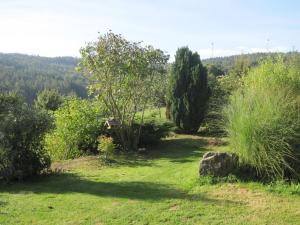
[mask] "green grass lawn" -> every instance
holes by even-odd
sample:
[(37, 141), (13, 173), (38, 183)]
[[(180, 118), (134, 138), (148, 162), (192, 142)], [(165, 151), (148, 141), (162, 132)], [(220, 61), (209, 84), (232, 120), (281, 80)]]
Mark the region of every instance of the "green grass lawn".
[(143, 156), (115, 159), (119, 162), (108, 166), (103, 166), (96, 157), (87, 157), (55, 164), (54, 167), (65, 170), (59, 174), (43, 177), (33, 181), (8, 185), (0, 184), (0, 224), (39, 224), (43, 225), (50, 224), (99, 224), (151, 224), (155, 225), (162, 224), (282, 224), (300, 224), (300, 192), (297, 185), (289, 186), (273, 186), (252, 182), (221, 183), (211, 184), (208, 178), (199, 179), (198, 173), (199, 161), (203, 153), (208, 150), (222, 150), (227, 147), (218, 147), (213, 145), (214, 142), (209, 139), (196, 136), (180, 135), (165, 139), (159, 146)]

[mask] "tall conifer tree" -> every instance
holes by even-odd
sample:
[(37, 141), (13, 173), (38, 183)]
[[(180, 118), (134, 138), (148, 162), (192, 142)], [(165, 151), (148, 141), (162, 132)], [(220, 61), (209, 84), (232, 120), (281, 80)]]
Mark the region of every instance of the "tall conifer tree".
[(197, 132), (204, 117), (206, 107), (209, 94), (209, 90), (207, 84), (207, 73), (206, 69), (202, 64), (199, 56), (196, 52), (194, 53), (187, 47), (182, 47), (177, 50), (175, 57), (175, 61), (172, 67), (170, 77), (170, 84), (167, 99), (167, 111), (168, 115), (176, 124), (180, 128), (187, 132), (192, 133)]

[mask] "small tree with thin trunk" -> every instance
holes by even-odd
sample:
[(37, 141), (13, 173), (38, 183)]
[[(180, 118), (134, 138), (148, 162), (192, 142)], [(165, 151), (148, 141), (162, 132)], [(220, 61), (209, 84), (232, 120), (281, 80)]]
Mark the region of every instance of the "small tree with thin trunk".
[[(81, 49), (81, 61), (78, 68), (82, 71), (90, 81), (89, 89), (89, 93), (95, 96), (104, 103), (112, 117), (119, 121), (120, 125), (116, 132), (124, 149), (128, 150), (137, 148), (141, 132), (141, 127), (143, 123), (145, 109), (152, 104), (155, 99), (154, 94), (158, 85), (156, 85), (157, 81), (165, 71), (166, 64), (168, 60), (168, 56), (164, 54), (161, 50), (155, 49), (151, 46), (147, 46), (143, 47), (140, 42), (129, 42), (120, 35), (109, 32), (100, 36), (96, 42), (90, 43)], [(140, 116), (137, 122), (137, 112)], [(138, 127), (133, 124), (139, 123)]]

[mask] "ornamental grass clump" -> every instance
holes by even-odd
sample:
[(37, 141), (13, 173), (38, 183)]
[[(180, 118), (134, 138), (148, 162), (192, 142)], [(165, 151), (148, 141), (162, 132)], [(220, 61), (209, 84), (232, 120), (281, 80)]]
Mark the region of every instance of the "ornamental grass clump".
[(243, 78), (243, 86), (232, 94), (229, 105), (225, 108), (226, 128), (229, 137), (231, 150), (239, 156), (242, 164), (246, 164), (255, 168), (258, 174), (270, 178), (282, 178), (288, 174), (299, 178), (299, 164), (300, 122), (300, 65), (297, 58), (292, 58), (288, 61), (280, 57), (275, 60), (269, 59), (261, 64), (260, 66), (251, 70), (248, 75)]

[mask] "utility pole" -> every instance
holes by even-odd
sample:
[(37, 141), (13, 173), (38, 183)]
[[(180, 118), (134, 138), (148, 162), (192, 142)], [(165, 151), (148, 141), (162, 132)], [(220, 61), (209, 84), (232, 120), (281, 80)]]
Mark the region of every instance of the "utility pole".
[(269, 38), (267, 39), (266, 48), (267, 52), (270, 52), (270, 39)]

